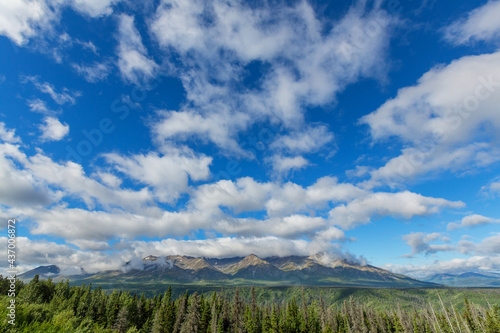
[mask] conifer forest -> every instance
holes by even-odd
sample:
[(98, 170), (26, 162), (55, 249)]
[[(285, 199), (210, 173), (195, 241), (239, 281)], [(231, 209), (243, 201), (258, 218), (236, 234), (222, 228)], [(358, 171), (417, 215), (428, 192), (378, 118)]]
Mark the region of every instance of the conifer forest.
[(299, 294), (280, 299), (263, 299), (257, 296), (263, 287), (243, 288), (244, 294), (236, 287), (230, 294), (225, 291), (205, 293), (194, 292), (174, 295), (170, 286), (165, 293), (159, 293), (153, 297), (118, 290), (110, 291), (90, 285), (72, 286), (66, 281), (55, 283), (51, 280), (42, 280), (36, 275), (29, 283), (16, 281), (15, 326), (9, 323), (8, 296), (9, 282), (5, 277), (0, 280), (2, 321), (0, 327), (0, 332), (111, 332), (129, 333), (138, 332), (150, 333), (233, 332), (257, 333), (262, 332), (277, 333), (386, 332), (445, 333), (500, 332), (500, 310), (498, 298), (477, 294), (485, 300), (478, 304), (464, 297), (457, 306), (440, 296), (443, 290), (436, 289), (428, 292), (438, 296), (438, 303), (396, 305), (391, 308), (369, 305), (352, 296), (334, 304), (330, 304), (320, 295), (310, 294), (308, 289), (298, 287), (294, 290)]

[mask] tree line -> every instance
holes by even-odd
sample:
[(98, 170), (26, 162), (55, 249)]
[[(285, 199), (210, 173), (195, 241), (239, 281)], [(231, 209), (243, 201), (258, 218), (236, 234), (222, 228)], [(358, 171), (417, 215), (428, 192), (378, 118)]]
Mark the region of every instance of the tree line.
[(16, 327), (8, 323), (7, 307), (11, 298), (7, 296), (10, 284), (8, 280), (0, 276), (0, 294), (1, 332), (108, 332), (131, 333), (138, 332), (151, 333), (223, 333), (227, 332), (248, 333), (326, 333), (349, 332), (384, 332), (445, 333), (500, 332), (500, 307), (496, 305), (485, 307), (470, 303), (465, 297), (463, 311), (442, 303), (440, 309), (430, 306), (405, 311), (399, 307), (389, 311), (375, 309), (364, 305), (351, 298), (336, 306), (326, 304), (321, 297), (308, 301), (303, 289), (300, 299), (293, 298), (289, 301), (257, 302), (255, 287), (251, 288), (249, 299), (244, 299), (236, 289), (231, 299), (223, 293), (214, 292), (209, 295), (194, 293), (173, 298), (171, 288), (153, 298), (118, 290), (108, 293), (100, 288), (94, 288), (90, 285), (70, 286), (68, 281), (55, 283), (51, 280), (40, 280), (38, 274), (28, 284), (16, 281)]

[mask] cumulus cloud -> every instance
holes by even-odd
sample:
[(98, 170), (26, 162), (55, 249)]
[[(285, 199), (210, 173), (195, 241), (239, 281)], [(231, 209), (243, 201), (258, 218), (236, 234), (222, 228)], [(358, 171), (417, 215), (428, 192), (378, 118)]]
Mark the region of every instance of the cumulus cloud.
[(6, 128), (5, 123), (1, 122), (0, 123), (0, 140), (1, 140), (7, 143), (17, 143), (21, 141), (19, 137), (17, 137), (15, 133), (15, 129), (10, 129)]
[(62, 190), (62, 195), (67, 197), (80, 199), (91, 209), (97, 206), (102, 206), (106, 208), (117, 207), (134, 211), (140, 210), (153, 201), (152, 194), (145, 188), (136, 191), (127, 189), (116, 189), (110, 188), (87, 176), (82, 166), (72, 162), (67, 162), (64, 164), (57, 163), (43, 154), (39, 153), (29, 158), (25, 165), (25, 169), (29, 170), (34, 177), (48, 186), (50, 186), (56, 190)]
[(457, 223), (453, 222), (448, 223), (447, 228), (449, 230), (453, 230), (461, 228), (472, 227), (494, 223), (500, 223), (500, 219), (495, 219), (476, 214), (472, 214), (474, 215), (469, 215), (464, 217), (461, 221)]
[[(344, 17), (330, 26), (330, 22), (321, 22), (311, 6), (305, 1), (290, 5), (252, 7), (237, 1), (226, 2), (189, 0), (185, 1), (162, 1), (149, 27), (162, 47), (177, 56), (178, 61), (169, 64), (173, 73), (181, 72), (180, 77), (186, 91), (187, 103), (179, 109), (161, 113), (153, 131), (160, 140), (181, 136), (184, 140), (193, 137), (214, 142), (219, 148), (241, 153), (236, 136), (239, 131), (245, 130), (255, 123), (269, 121), (273, 124), (282, 123), (291, 133), (282, 135), (274, 146), (295, 152), (314, 151), (334, 138), (323, 125), (307, 131), (300, 131), (305, 107), (334, 103), (337, 93), (362, 77), (381, 77), (379, 62), (383, 59), (389, 39), (390, 29), (397, 21), (376, 4), (370, 9), (361, 2), (351, 7)], [(266, 70), (258, 80), (254, 89), (240, 89), (245, 76), (246, 66), (250, 64), (265, 66)]]
[(269, 160), (272, 165), (272, 168), (274, 172), (280, 175), (287, 175), (290, 171), (302, 169), (306, 167), (310, 163), (306, 159), (301, 156), (289, 157), (277, 155), (272, 156)]
[(148, 58), (147, 51), (142, 42), (142, 39), (138, 31), (134, 25), (134, 17), (123, 14), (119, 16), (119, 44), (117, 52), (118, 52), (118, 66), (124, 79), (136, 84), (145, 82), (153, 77), (158, 65), (152, 60)]
[(112, 14), (112, 4), (116, 3), (121, 0), (76, 0), (64, 1), (42, 0), (21, 0), (17, 1), (5, 1), (0, 4), (0, 34), (6, 36), (19, 45), (25, 45), (31, 38), (51, 29), (60, 16), (61, 10), (66, 6), (71, 6), (77, 12), (94, 17)]
[(461, 208), (466, 205), (460, 201), (450, 201), (440, 198), (427, 197), (407, 191), (394, 193), (376, 192), (353, 200), (347, 204), (340, 205), (332, 209), (329, 214), (334, 224), (347, 229), (353, 228), (359, 225), (370, 223), (373, 217), (390, 216), (396, 218), (410, 219), (415, 216), (423, 216), (437, 213), (442, 208)]
[(87, 240), (106, 241), (119, 238), (134, 239), (138, 237), (162, 237), (173, 236), (177, 237), (187, 235), (193, 230), (207, 227), (207, 220), (200, 216), (196, 216), (188, 213), (165, 212), (147, 216), (123, 211), (108, 212), (95, 210), (91, 211), (83, 209), (58, 207), (50, 209), (26, 210), (20, 213), (33, 220), (34, 224), (30, 231), (34, 235), (56, 235), (69, 240)]
[(495, 39), (500, 36), (500, 23), (498, 19), (500, 15), (500, 1), (496, 0), (489, 0), (486, 4), (470, 12), (467, 18), (461, 19), (455, 22), (445, 29), (445, 38), (449, 41), (455, 44), (464, 44), (472, 40), (475, 41), (490, 41)]
[(4, 144), (0, 146), (0, 155), (3, 159), (2, 167), (2, 175), (4, 179), (4, 203), (10, 206), (24, 205), (23, 202), (28, 203), (48, 204), (54, 201), (61, 200), (63, 197), (82, 200), (89, 208), (101, 207), (108, 208), (116, 207), (133, 211), (141, 210), (153, 203), (153, 195), (145, 188), (136, 191), (127, 189), (108, 187), (94, 179), (87, 176), (81, 165), (71, 162), (63, 164), (55, 162), (39, 150), (37, 154), (28, 157), (17, 145)]
[(59, 141), (63, 139), (69, 132), (69, 125), (65, 123), (61, 123), (57, 118), (51, 117), (46, 117), (44, 120), (44, 124), (40, 125), (39, 129), (42, 133), (41, 137), (40, 137), (42, 141)]
[(495, 256), (487, 255), (489, 256), (478, 255), (465, 258), (456, 258), (449, 260), (435, 260), (431, 263), (423, 264), (420, 265), (416, 264), (405, 265), (391, 264), (384, 265), (385, 268), (393, 272), (410, 275), (419, 278), (423, 278), (437, 274), (446, 273), (455, 274), (459, 274), (467, 272), (496, 271), (500, 265), (500, 256)]
[(19, 1), (5, 1), (0, 4), (0, 34), (7, 36), (19, 45), (24, 44), (31, 36), (35, 35), (37, 30), (50, 23), (55, 14), (50, 8), (45, 1), (41, 0), (30, 1), (26, 0), (21, 0)]
[(164, 202), (174, 202), (180, 195), (188, 190), (188, 183), (189, 179), (196, 181), (207, 179), (210, 175), (210, 171), (209, 167), (213, 159), (202, 154), (196, 154), (190, 150), (184, 149), (172, 148), (163, 155), (155, 153), (150, 153), (146, 155), (135, 155), (127, 157), (112, 153), (104, 155), (105, 159), (119, 171), (123, 173), (132, 179), (152, 187), (158, 200)]
[[(221, 105), (217, 113), (204, 116), (193, 110), (189, 109), (182, 111), (161, 111), (157, 113), (161, 120), (152, 124), (152, 131), (157, 141), (162, 144), (168, 143), (172, 140), (184, 140), (186, 141), (192, 137), (194, 133), (205, 141), (209, 141), (214, 143), (224, 150), (228, 150), (244, 154), (238, 144), (234, 137), (238, 130), (244, 129), (249, 121), (250, 117), (242, 113), (233, 114), (227, 107)], [(227, 123), (230, 118), (231, 124)]]
[(496, 178), (488, 184), (482, 187), (481, 190), (481, 194), (486, 195), (484, 196), (489, 196), (493, 197), (498, 196), (500, 195), (500, 182), (499, 178)]
[[(432, 242), (439, 240), (449, 242), (449, 238), (443, 236), (439, 233), (430, 233), (428, 234), (420, 232), (415, 232), (402, 236), (402, 239), (406, 241), (407, 245), (411, 247), (411, 256), (422, 253), (426, 255), (442, 251), (451, 251), (455, 249), (455, 247), (451, 245), (447, 244), (429, 244)], [(406, 257), (410, 257), (407, 254)]]
[(464, 254), (470, 254), (490, 256), (496, 256), (500, 255), (500, 235), (498, 233), (494, 235), (486, 238), (482, 240), (478, 243), (475, 243), (469, 240), (460, 240), (457, 246), (459, 251)]
[[(274, 217), (263, 220), (247, 218), (222, 220), (213, 225), (215, 230), (226, 235), (237, 235), (247, 237), (253, 236), (260, 237), (271, 235), (283, 238), (294, 239), (314, 236), (320, 239), (331, 241), (345, 240), (345, 235), (342, 230), (333, 227), (327, 231), (324, 230), (328, 223), (323, 217), (313, 217), (302, 215), (291, 215), (284, 217)], [(317, 233), (321, 230), (321, 235)]]
[(498, 233), (483, 239), (478, 242), (473, 242), (471, 236), (465, 236), (454, 246), (447, 244), (429, 244), (438, 240), (448, 243), (449, 239), (438, 233), (412, 233), (402, 237), (412, 249), (412, 255), (406, 255), (402, 257), (413, 257), (414, 254), (422, 253), (427, 254), (435, 253), (441, 251), (456, 251), (460, 253), (450, 260), (433, 260), (429, 263), (423, 262), (424, 263), (402, 265), (388, 264), (383, 267), (397, 273), (407, 274), (419, 278), (423, 278), (435, 274), (442, 273), (459, 274), (467, 272), (497, 271), (500, 266), (500, 235)]
[(92, 17), (98, 17), (112, 14), (113, 11), (112, 6), (122, 0), (72, 0), (70, 3), (73, 8), (77, 11), (84, 14), (88, 15)]
[(120, 187), (123, 181), (118, 177), (115, 175), (111, 173), (102, 171), (98, 171), (97, 173), (97, 177), (105, 184), (110, 187), (115, 188)]
[(69, 240), (68, 242), (78, 247), (79, 249), (84, 250), (102, 251), (111, 249), (110, 245), (106, 242), (105, 241), (101, 241), (87, 240), (79, 239), (77, 240)]
[[(117, 252), (107, 253), (99, 251), (88, 251), (76, 250), (68, 245), (42, 240), (34, 240), (24, 237), (17, 237), (18, 251), (16, 259), (21, 265), (17, 267), (20, 273), (24, 270), (32, 269), (39, 265), (56, 265), (65, 270), (76, 272), (80, 272), (80, 267), (89, 273), (93, 273), (106, 270), (119, 269), (130, 256), (131, 258), (131, 254), (127, 252), (121, 253)], [(0, 237), (0, 245), (6, 247), (7, 245), (7, 237)], [(1, 263), (0, 270), (3, 274), (7, 269), (6, 264)]]
[(400, 89), (396, 97), (387, 101), (374, 112), (362, 118), (361, 122), (369, 125), (372, 138), (377, 142), (394, 137), (398, 137), (405, 146), (400, 155), (392, 159), (383, 166), (370, 172), (371, 179), (364, 186), (371, 187), (383, 184), (396, 185), (413, 178), (434, 172), (451, 169), (457, 171), (484, 167), (500, 160), (500, 151), (494, 142), (498, 139), (500, 124), (500, 115), (497, 111), (500, 100), (500, 67), (496, 65), (500, 60), (500, 52), (464, 57), (454, 61), (450, 64), (437, 66), (426, 73), (419, 79), (416, 85)]
[(290, 133), (280, 136), (272, 143), (271, 148), (283, 150), (292, 153), (304, 153), (315, 152), (334, 139), (334, 135), (328, 130), (326, 126), (320, 125), (315, 127), (305, 128), (300, 131)]
[(152, 242), (136, 241), (129, 242), (137, 256), (145, 256), (154, 253), (158, 255), (170, 255), (181, 254), (195, 256), (199, 256), (221, 258), (239, 256), (246, 256), (250, 253), (253, 253), (260, 257), (274, 256), (305, 255), (309, 255), (316, 252), (309, 241), (303, 240), (288, 240), (277, 237), (268, 236), (266, 237), (250, 237), (246, 238), (224, 237), (213, 239), (182, 241), (184, 240), (167, 239)]
[(220, 214), (222, 207), (230, 209), (237, 214), (244, 212), (265, 210), (269, 217), (283, 217), (297, 213), (317, 209), (326, 209), (329, 203), (336, 203), (348, 201), (365, 194), (365, 191), (351, 184), (338, 182), (336, 177), (324, 177), (319, 179), (307, 188), (291, 182), (283, 184), (270, 182), (260, 183), (249, 177), (244, 177), (235, 181), (227, 180), (222, 180), (215, 183), (199, 186), (192, 195), (190, 206), (197, 210), (214, 214)]
[[(17, 237), (20, 251), (18, 258), (19, 264), (18, 268), (20, 272), (35, 268), (38, 265), (57, 265), (63, 270), (77, 272), (82, 268), (89, 273), (117, 269), (124, 269), (124, 264), (128, 262), (137, 268), (143, 267), (141, 259), (151, 254), (161, 256), (182, 254), (192, 256), (222, 258), (238, 256), (246, 256), (251, 252), (261, 257), (299, 255), (309, 255), (316, 254), (322, 250), (330, 250), (330, 252), (317, 257), (317, 259), (329, 262), (342, 258), (347, 258), (352, 261), (360, 261), (355, 256), (341, 251), (338, 247), (332, 246), (325, 248), (320, 245), (303, 240), (286, 240), (276, 237), (269, 236), (267, 237), (222, 237), (214, 239), (196, 240), (186, 240), (164, 239), (160, 241), (134, 241), (122, 240), (116, 244), (116, 251), (92, 250), (75, 249), (65, 244), (59, 244), (47, 241), (33, 240), (23, 237)], [(7, 246), (7, 237), (0, 237), (0, 246)], [(4, 273), (7, 269), (7, 263), (0, 265), (0, 273)], [(78, 244), (85, 244), (89, 245), (93, 242), (78, 242)], [(100, 242), (94, 242), (94, 246)]]
[(40, 183), (36, 181), (28, 170), (19, 170), (15, 163), (26, 162), (26, 157), (18, 150), (18, 146), (5, 143), (0, 145), (0, 181), (2, 185), (0, 189), (0, 205), (21, 207), (43, 205), (51, 203), (54, 198)]

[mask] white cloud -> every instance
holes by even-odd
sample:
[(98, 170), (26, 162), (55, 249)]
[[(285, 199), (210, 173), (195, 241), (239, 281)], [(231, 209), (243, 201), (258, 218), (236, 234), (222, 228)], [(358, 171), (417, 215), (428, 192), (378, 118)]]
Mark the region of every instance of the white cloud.
[(134, 25), (134, 17), (122, 14), (119, 19), (119, 32), (118, 61), (118, 66), (123, 77), (125, 79), (133, 83), (143, 83), (154, 76), (158, 66), (155, 62), (147, 57), (147, 51), (142, 42), (141, 36)]
[(494, 197), (496, 196), (500, 196), (500, 182), (499, 178), (496, 178), (496, 179), (492, 181), (488, 184), (482, 187), (481, 190), (481, 194), (488, 196)]
[[(427, 234), (420, 232), (415, 232), (417, 233), (412, 233), (402, 236), (402, 239), (406, 241), (407, 245), (411, 247), (411, 255), (423, 253), (427, 255), (430, 254), (442, 251), (451, 251), (455, 249), (455, 247), (451, 245), (447, 244), (429, 244), (432, 242), (439, 240), (447, 242), (449, 241), (449, 238), (443, 236), (439, 233), (431, 233)], [(408, 257), (408, 255), (405, 256)]]
[(2, 185), (0, 188), (0, 205), (21, 207), (42, 205), (51, 203), (54, 198), (41, 185), (34, 180), (32, 175), (28, 170), (18, 170), (15, 162), (20, 163), (26, 162), (26, 157), (18, 150), (18, 146), (8, 144), (0, 144), (0, 182)]
[(33, 99), (27, 100), (28, 105), (30, 109), (30, 111), (47, 115), (53, 115), (57, 113), (57, 112), (52, 110), (47, 106), (46, 102), (38, 98)]
[[(80, 272), (80, 267), (85, 269), (86, 272), (91, 273), (107, 270), (118, 269), (124, 264), (127, 254), (130, 258), (130, 253), (116, 253), (118, 252), (109, 253), (93, 251), (84, 251), (76, 250), (65, 244), (59, 244), (52, 242), (41, 240), (34, 240), (24, 237), (17, 237), (18, 247), (19, 252), (16, 259), (22, 266), (17, 268), (19, 272), (26, 270), (32, 269), (39, 265), (56, 265), (65, 270), (70, 270), (76, 272)], [(0, 237), (0, 245), (6, 247), (7, 245), (7, 237)], [(3, 273), (8, 269), (2, 269)]]
[(415, 86), (400, 89), (396, 97), (387, 101), (374, 112), (362, 118), (362, 123), (369, 124), (372, 138), (378, 141), (396, 136), (407, 146), (398, 157), (393, 158), (381, 168), (370, 172), (371, 178), (365, 185), (371, 187), (387, 183), (396, 185), (412, 178), (433, 172), (452, 169), (458, 171), (484, 167), (500, 160), (500, 149), (493, 142), (499, 138), (500, 116), (498, 109), (500, 102), (500, 67), (496, 65), (500, 62), (500, 52), (496, 53), (462, 57), (448, 65), (437, 66), (423, 75)]
[(9, 129), (5, 127), (5, 123), (1, 122), (0, 123), (0, 140), (1, 140), (7, 143), (17, 143), (21, 141), (20, 138), (15, 135), (15, 129)]
[(489, 255), (487, 256), (474, 256), (467, 258), (455, 258), (447, 261), (445, 260), (435, 260), (431, 263), (418, 265), (414, 264), (408, 265), (404, 265), (388, 264), (383, 266), (384, 268), (397, 273), (405, 274), (419, 278), (425, 278), (425, 277), (443, 273), (458, 274), (467, 272), (496, 271), (500, 265), (500, 256), (493, 256)]
[(479, 243), (475, 243), (469, 240), (462, 240), (458, 242), (457, 246), (457, 250), (463, 254), (467, 255), (484, 256), (494, 257), (500, 255), (500, 234), (495, 234), (495, 235), (482, 239)]
[(72, 66), (80, 76), (82, 76), (87, 82), (94, 83), (100, 81), (105, 80), (109, 74), (110, 70), (109, 66), (103, 63), (96, 62), (90, 65), (85, 65), (73, 64)]
[(88, 15), (92, 17), (97, 17), (112, 14), (113, 10), (111, 9), (112, 5), (122, 0), (71, 0), (71, 4), (74, 9), (79, 12)]
[(18, 1), (2, 1), (0, 4), (0, 34), (7, 36), (19, 45), (23, 44), (31, 37), (36, 34), (36, 31), (48, 24), (53, 19), (55, 14), (50, 8), (44, 0), (34, 0), (30, 1), (26, 0), (20, 0)]
[(49, 117), (44, 118), (44, 124), (40, 125), (39, 129), (43, 132), (41, 136), (42, 141), (59, 141), (63, 139), (69, 132), (69, 125), (61, 123), (57, 118)]
[(456, 223), (452, 222), (448, 223), (447, 228), (449, 230), (453, 230), (461, 228), (470, 227), (472, 227), (494, 223), (500, 223), (500, 219), (495, 219), (476, 214), (472, 214), (474, 215), (469, 215), (464, 217), (459, 223)]
[(152, 203), (153, 199), (152, 195), (145, 187), (137, 191), (126, 189), (117, 188), (119, 189), (110, 188), (87, 176), (81, 165), (71, 162), (67, 162), (64, 164), (55, 163), (52, 159), (40, 153), (29, 158), (29, 161), (24, 163), (25, 168), (29, 170), (34, 177), (45, 184), (61, 190), (63, 195), (72, 198), (80, 198), (88, 207), (93, 208), (97, 206), (102, 206), (106, 208), (117, 207), (133, 211), (142, 210), (148, 203)]
[(235, 181), (227, 180), (222, 180), (215, 183), (199, 186), (192, 195), (189, 205), (195, 210), (216, 215), (221, 213), (220, 207), (230, 208), (236, 214), (244, 212), (265, 210), (270, 217), (284, 217), (301, 212), (306, 212), (316, 209), (324, 209), (328, 207), (328, 203), (335, 203), (349, 201), (367, 193), (363, 190), (347, 183), (339, 183), (335, 177), (322, 177), (309, 187), (303, 187), (297, 184), (289, 182), (282, 185), (270, 182), (260, 183), (249, 177), (244, 177)]
[(456, 201), (450, 201), (439, 198), (426, 197), (418, 194), (407, 191), (392, 193), (377, 192), (369, 194), (363, 197), (357, 198), (345, 205), (343, 204), (332, 209), (329, 214), (333, 223), (345, 229), (350, 229), (362, 224), (366, 224), (371, 222), (372, 218), (386, 216), (409, 219), (415, 216), (423, 216), (438, 213), (441, 208), (460, 208), (465, 206), (464, 202)]
[(280, 175), (287, 175), (290, 171), (295, 170), (302, 169), (309, 165), (309, 162), (301, 156), (290, 157), (286, 157), (278, 155), (275, 155), (269, 159), (272, 166), (273, 171)]
[(188, 190), (188, 180), (198, 181), (207, 179), (210, 175), (210, 171), (209, 166), (213, 159), (202, 154), (198, 155), (190, 150), (184, 150), (176, 148), (172, 148), (163, 155), (155, 153), (150, 153), (146, 155), (134, 155), (130, 157), (125, 157), (113, 153), (104, 155), (108, 163), (112, 164), (117, 170), (125, 174), (132, 179), (152, 187), (158, 200), (162, 202), (174, 202), (180, 195)]
[(212, 222), (200, 213), (196, 214), (188, 212), (172, 212), (156, 210), (145, 214), (136, 214), (120, 210), (110, 212), (95, 210), (91, 211), (83, 209), (58, 207), (53, 207), (49, 209), (25, 210), (19, 213), (32, 220), (34, 224), (30, 231), (33, 235), (56, 235), (68, 240), (86, 240), (105, 241), (113, 239), (134, 239), (140, 237), (178, 237), (185, 236), (199, 229), (209, 229)]
[(223, 149), (230, 150), (242, 153), (236, 140), (234, 137), (238, 130), (244, 129), (249, 121), (249, 116), (242, 113), (233, 114), (222, 105), (217, 113), (204, 116), (193, 110), (186, 110), (177, 112), (173, 111), (163, 111), (158, 113), (161, 121), (155, 121), (152, 125), (152, 131), (156, 140), (162, 143), (168, 142), (171, 140), (183, 140), (187, 141), (195, 134), (203, 139), (211, 141)]
[(272, 143), (271, 148), (276, 149), (284, 150), (291, 153), (304, 153), (315, 152), (334, 139), (333, 133), (329, 132), (327, 127), (323, 125), (319, 125), (308, 128), (304, 128), (299, 131), (286, 134), (287, 135), (280, 136)]
[(6, 36), (19, 45), (27, 43), (31, 38), (41, 34), (53, 28), (53, 24), (58, 21), (61, 12), (65, 6), (70, 6), (78, 12), (93, 17), (108, 15), (112, 13), (111, 5), (121, 0), (72, 0), (68, 1), (56, 0), (17, 0), (15, 1), (2, 1), (0, 4), (0, 34)]
[(90, 209), (98, 206), (106, 208), (121, 208), (134, 212), (140, 210), (153, 203), (153, 196), (146, 188), (136, 191), (127, 189), (108, 187), (87, 176), (81, 165), (71, 162), (63, 164), (56, 163), (50, 158), (46, 156), (38, 148), (36, 156), (27, 157), (17, 146), (3, 143), (0, 147), (0, 156), (4, 159), (2, 171), (5, 186), (3, 203), (14, 207), (26, 201), (41, 204), (48, 204), (54, 201), (59, 201), (64, 197), (82, 200)]
[(482, 6), (470, 12), (467, 18), (457, 21), (445, 29), (445, 38), (455, 44), (464, 44), (472, 40), (478, 41), (483, 40), (488, 41), (497, 39), (500, 35), (500, 22), (497, 17), (500, 17), (500, 1), (496, 0), (491, 0)]
[(248, 218), (234, 219), (222, 219), (214, 224), (214, 229), (219, 232), (225, 235), (236, 235), (246, 237), (261, 237), (270, 235), (285, 238), (293, 239), (316, 236), (317, 232), (321, 232), (320, 239), (331, 241), (336, 240), (342, 240), (346, 237), (341, 230), (333, 227), (325, 231), (324, 229), (328, 226), (328, 222), (323, 217), (313, 217), (302, 215), (291, 215), (284, 217), (275, 217), (260, 220)]
[(221, 180), (215, 183), (203, 185), (199, 186), (194, 192), (191, 197), (190, 204), (195, 210), (212, 214), (217, 215), (221, 213), (220, 207), (230, 208), (236, 213), (252, 211), (259, 211), (263, 209), (266, 201), (269, 197), (273, 187), (271, 183), (260, 183), (249, 177), (244, 177), (235, 181), (227, 180)]
[(106, 242), (104, 241), (84, 240), (69, 240), (68, 242), (78, 247), (79, 249), (84, 250), (102, 251), (111, 249), (110, 245)]
[[(172, 73), (182, 72), (181, 79), (186, 92), (187, 104), (179, 110), (161, 113), (153, 132), (162, 140), (180, 135), (182, 139), (194, 137), (212, 141), (221, 148), (242, 154), (237, 144), (237, 133), (258, 122), (271, 121), (273, 125), (280, 123), (293, 131), (288, 135), (284, 134), (275, 146), (296, 151), (313, 151), (331, 140), (334, 136), (321, 126), (308, 133), (298, 129), (302, 126), (305, 107), (333, 103), (337, 93), (361, 77), (382, 77), (379, 64), (384, 58), (390, 28), (396, 21), (376, 5), (370, 10), (361, 3), (352, 7), (342, 19), (334, 23), (332, 28), (325, 28), (331, 22), (320, 22), (311, 6), (304, 1), (291, 6), (282, 5), (275, 7), (265, 5), (257, 9), (236, 1), (220, 2), (184, 1), (162, 1), (150, 25), (150, 29), (162, 47), (170, 53), (179, 54), (178, 61), (169, 65)], [(245, 66), (252, 62), (267, 67), (254, 90), (239, 89), (245, 74)], [(303, 137), (304, 142), (298, 141), (297, 136)]]
[(265, 237), (250, 237), (246, 238), (228, 237), (222, 237), (214, 239), (198, 240), (187, 240), (187, 241), (171, 239), (166, 239), (154, 242), (134, 241), (129, 243), (134, 249), (134, 253), (141, 257), (153, 253), (156, 255), (167, 255), (182, 254), (187, 255), (220, 258), (239, 256), (246, 256), (251, 253), (253, 253), (260, 257), (275, 256), (302, 255), (309, 255), (316, 252), (309, 242), (305, 240), (286, 240), (276, 237), (269, 236)]
[(494, 182), (496, 183), (492, 183), (489, 187), (489, 189), (493, 192), (498, 193), (496, 194), (500, 193), (500, 182)]
[(114, 188), (118, 188), (122, 184), (122, 180), (118, 177), (112, 173), (99, 171), (98, 173), (97, 171), (97, 177), (105, 184), (110, 187)]
[(31, 82), (40, 92), (48, 94), (56, 103), (60, 105), (67, 104), (76, 104), (76, 98), (82, 94), (77, 91), (71, 91), (67, 88), (63, 88), (59, 93), (56, 88), (51, 84), (47, 82), (40, 82), (38, 77), (34, 76), (26, 76), (22, 78), (22, 82)]

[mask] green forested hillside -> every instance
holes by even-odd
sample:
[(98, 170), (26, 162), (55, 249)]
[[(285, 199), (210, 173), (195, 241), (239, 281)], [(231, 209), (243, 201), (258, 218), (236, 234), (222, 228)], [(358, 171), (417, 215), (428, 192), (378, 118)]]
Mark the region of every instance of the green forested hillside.
[(498, 289), (484, 290), (450, 289), (424, 290), (420, 289), (408, 290), (337, 288), (304, 288), (300, 287), (279, 289), (257, 287), (223, 289), (218, 292), (197, 293), (187, 291), (176, 297), (170, 288), (165, 292), (148, 298), (140, 294), (117, 290), (110, 292), (90, 286), (70, 286), (68, 282), (59, 282), (55, 284), (50, 280), (41, 280), (36, 276), (28, 284), (18, 282), (16, 286), (16, 327), (8, 323), (7, 307), (11, 298), (7, 295), (10, 285), (7, 279), (0, 279), (0, 298), (1, 332), (155, 332), (177, 332), (181, 333), (196, 332), (274, 332), (278, 333), (311, 332), (500, 332), (500, 301)]

